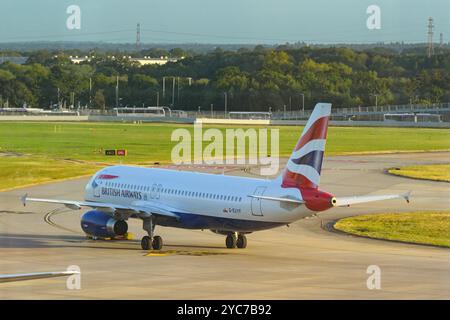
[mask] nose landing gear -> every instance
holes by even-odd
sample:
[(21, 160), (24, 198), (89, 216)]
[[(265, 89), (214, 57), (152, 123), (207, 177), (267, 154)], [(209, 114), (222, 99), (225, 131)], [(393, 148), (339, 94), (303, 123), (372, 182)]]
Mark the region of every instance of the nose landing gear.
[(154, 230), (155, 226), (151, 217), (143, 220), (143, 229), (148, 232), (148, 236), (144, 236), (141, 241), (141, 246), (143, 250), (148, 250), (152, 249), (157, 250), (161, 250), (163, 246), (163, 241), (161, 237), (159, 236), (154, 236)]

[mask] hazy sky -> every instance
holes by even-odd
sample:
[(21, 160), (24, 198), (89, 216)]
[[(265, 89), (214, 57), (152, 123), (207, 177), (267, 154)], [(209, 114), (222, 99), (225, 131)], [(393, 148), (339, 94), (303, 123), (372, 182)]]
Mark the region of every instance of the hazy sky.
[[(135, 42), (136, 23), (141, 22), (141, 42), (175, 43), (184, 42), (211, 43), (278, 43), (302, 41), (327, 43), (344, 42), (361, 43), (383, 41), (426, 42), (427, 18), (432, 15), (435, 25), (435, 41), (439, 41), (439, 33), (443, 31), (445, 43), (450, 39), (450, 0), (157, 0), (0, 0), (0, 42), (39, 40), (55, 41), (60, 40), (75, 40), (117, 42)], [(381, 30), (370, 30), (366, 27), (367, 7), (374, 4), (381, 8)], [(78, 5), (81, 9), (81, 30), (67, 30), (66, 21), (69, 16), (65, 11), (69, 5)]]

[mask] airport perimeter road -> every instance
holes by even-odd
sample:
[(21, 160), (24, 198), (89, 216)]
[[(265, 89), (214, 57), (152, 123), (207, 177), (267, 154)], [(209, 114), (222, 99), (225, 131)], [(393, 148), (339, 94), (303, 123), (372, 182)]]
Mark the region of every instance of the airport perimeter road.
[[(450, 249), (397, 243), (349, 236), (324, 230), (320, 225), (345, 216), (387, 211), (440, 210), (450, 209), (450, 184), (409, 179), (385, 174), (384, 170), (390, 167), (414, 164), (449, 162), (450, 153), (419, 154), (326, 157), (320, 187), (339, 196), (413, 191), (412, 204), (399, 200), (331, 210), (316, 217), (300, 221), (290, 226), (248, 235), (248, 249), (224, 249), (224, 237), (205, 231), (194, 231), (157, 227), (157, 234), (164, 236), (165, 246), (162, 255), (149, 255), (141, 249), (139, 241), (144, 232), (139, 221), (130, 221), (130, 231), (135, 234), (135, 241), (98, 241), (86, 240), (79, 227), (80, 211), (70, 211), (53, 215), (45, 222), (44, 217), (54, 206), (33, 204), (23, 207), (18, 198), (26, 192), (35, 197), (82, 199), (82, 192), (87, 179), (80, 179), (0, 193), (0, 273), (24, 273), (65, 270), (69, 265), (78, 265), (81, 269), (81, 290), (67, 290), (65, 278), (43, 279), (0, 284), (0, 299), (85, 299), (341, 299), (394, 299), (450, 299)], [(381, 267), (381, 290), (369, 290), (365, 284), (369, 275), (365, 272), (370, 264)], [(227, 174), (244, 174), (238, 170)]]

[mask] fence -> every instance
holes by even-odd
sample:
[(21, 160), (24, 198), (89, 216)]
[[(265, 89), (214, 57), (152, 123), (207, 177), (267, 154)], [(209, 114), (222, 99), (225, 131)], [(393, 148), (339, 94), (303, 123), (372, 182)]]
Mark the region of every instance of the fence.
[[(438, 117), (415, 117), (421, 122), (425, 122), (429, 119), (439, 119), (440, 122), (450, 122), (450, 103), (443, 103), (428, 105), (418, 104), (379, 106), (360, 107), (348, 108), (332, 108), (331, 120), (336, 121), (385, 121), (385, 114), (404, 114), (409, 117), (419, 114), (441, 115)], [(236, 112), (235, 106), (232, 113), (223, 111), (205, 110), (193, 111), (171, 110), (167, 107), (163, 107), (169, 111), (164, 115), (158, 115), (158, 118), (171, 118), (182, 118), (194, 120), (198, 118), (209, 119), (228, 119), (233, 118), (233, 112), (238, 113), (240, 119), (261, 119), (257, 114), (259, 112)], [(99, 116), (118, 117), (117, 111), (113, 110), (98, 110), (82, 109), (74, 111), (66, 112), (57, 111), (53, 112), (45, 111), (39, 112), (34, 108), (32, 113), (25, 109), (8, 111), (6, 108), (0, 108), (0, 115), (20, 115), (33, 117), (38, 116), (52, 117), (57, 116), (87, 116), (91, 117)], [(303, 111), (286, 111), (264, 112), (263, 119), (270, 120), (307, 120), (311, 113), (311, 109)], [(136, 117), (136, 114), (129, 115), (121, 114), (119, 119), (123, 120), (128, 118)], [(138, 116), (144, 116), (142, 113)], [(245, 108), (240, 109), (245, 110)]]

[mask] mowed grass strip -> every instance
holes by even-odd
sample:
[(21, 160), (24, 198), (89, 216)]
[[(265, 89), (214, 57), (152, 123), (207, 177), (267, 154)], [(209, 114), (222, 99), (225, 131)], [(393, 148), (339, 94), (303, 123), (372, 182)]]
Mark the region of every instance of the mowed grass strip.
[(372, 238), (383, 239), (422, 244), (450, 247), (450, 211), (419, 211), (421, 212), (374, 214), (357, 216), (341, 219), (334, 226), (335, 229), (360, 236), (364, 236)]
[(94, 165), (75, 163), (71, 163), (64, 161), (60, 161), (38, 156), (0, 156), (0, 191), (11, 189), (20, 186), (27, 186), (39, 183), (50, 182), (94, 173), (99, 167)]
[[(172, 148), (179, 142), (171, 141), (171, 133), (180, 127), (193, 133), (193, 125), (165, 124), (141, 124), (103, 123), (45, 123), (7, 122), (0, 124), (0, 151), (10, 151), (27, 154), (37, 154), (55, 158), (66, 158), (89, 161), (142, 164), (151, 164), (155, 162), (170, 162)], [(328, 155), (359, 153), (367, 153), (415, 151), (450, 150), (450, 130), (446, 129), (411, 128), (372, 128), (330, 127), (326, 151)], [(279, 155), (285, 157), (289, 156), (297, 141), (303, 128), (298, 126), (266, 127), (270, 129), (279, 129), (280, 136), (279, 147)], [(107, 157), (103, 154), (105, 149), (128, 149), (128, 157)], [(219, 128), (223, 133), (227, 129), (238, 129), (238, 126), (213, 126), (209, 125), (202, 128)], [(244, 130), (252, 128), (257, 129), (264, 127), (253, 127), (243, 126)], [(210, 142), (203, 142), (204, 149)]]
[(391, 174), (413, 178), (437, 181), (441, 181), (450, 182), (450, 164), (438, 164), (434, 165), (425, 165), (407, 166), (399, 168), (393, 168), (388, 170)]
[[(94, 163), (151, 165), (155, 163), (171, 163), (171, 151), (179, 141), (171, 141), (172, 133), (177, 129), (189, 130), (194, 144), (193, 125), (179, 124), (84, 123), (59, 122), (1, 122), (0, 127), (0, 177), (3, 181), (0, 185), (1, 190), (27, 185), (78, 176), (92, 173), (100, 168), (93, 165), (63, 161), (68, 159)], [(329, 155), (389, 152), (446, 150), (450, 150), (450, 129), (398, 128), (368, 128), (330, 127), (326, 151)], [(281, 127), (267, 127), (269, 135), (268, 147), (270, 151), (270, 129), (278, 129), (280, 138), (279, 143), (279, 155), (286, 158), (290, 155), (304, 127), (296, 126), (283, 126)], [(217, 128), (225, 135), (226, 129), (259, 129), (265, 127), (209, 125), (202, 129)], [(106, 149), (128, 149), (128, 157), (105, 156)], [(9, 153), (25, 154), (28, 158), (18, 157), (13, 158), (3, 156)], [(207, 147), (210, 142), (203, 142), (203, 149)], [(226, 156), (225, 145), (222, 156)]]

